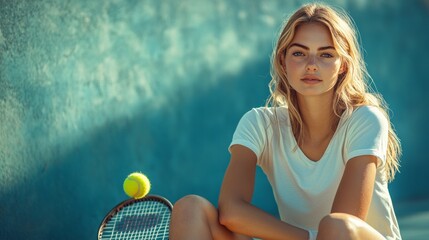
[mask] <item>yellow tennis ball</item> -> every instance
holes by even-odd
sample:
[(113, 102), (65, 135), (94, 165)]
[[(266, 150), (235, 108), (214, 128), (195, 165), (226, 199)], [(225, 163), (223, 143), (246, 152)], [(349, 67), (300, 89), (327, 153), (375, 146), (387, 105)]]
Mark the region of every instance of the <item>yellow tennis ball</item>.
[(137, 172), (133, 172), (135, 173), (132, 173), (124, 180), (123, 187), (124, 190), (127, 195), (136, 199), (141, 198), (142, 198), (147, 195), (150, 190), (151, 185), (149, 180), (144, 174)]

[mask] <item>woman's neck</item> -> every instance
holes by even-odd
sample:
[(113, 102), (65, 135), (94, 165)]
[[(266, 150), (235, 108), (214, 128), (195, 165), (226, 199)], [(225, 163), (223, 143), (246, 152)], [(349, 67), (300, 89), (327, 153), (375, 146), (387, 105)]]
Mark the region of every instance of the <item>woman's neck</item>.
[(334, 133), (339, 120), (339, 117), (335, 115), (332, 106), (333, 102), (333, 98), (328, 96), (308, 96), (304, 97), (298, 97), (298, 102), (301, 115), (303, 122), (304, 137), (304, 141), (314, 141), (316, 142), (325, 140), (326, 138), (330, 138)]

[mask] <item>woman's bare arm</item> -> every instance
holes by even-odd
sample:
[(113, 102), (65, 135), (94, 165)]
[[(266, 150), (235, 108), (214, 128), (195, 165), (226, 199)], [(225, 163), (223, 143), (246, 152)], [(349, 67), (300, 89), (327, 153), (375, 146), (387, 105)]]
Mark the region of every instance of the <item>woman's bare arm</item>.
[(377, 162), (377, 157), (369, 155), (363, 155), (365, 156), (360, 156), (350, 159), (347, 164), (344, 172), (334, 200), (331, 212), (338, 212), (351, 214), (365, 221), (371, 201), (375, 182)]
[(248, 148), (240, 145), (234, 145), (231, 149), (231, 159), (225, 174), (220, 194), (219, 201), (220, 222), (229, 229), (234, 232), (254, 237), (265, 239), (280, 239), (284, 240), (291, 239), (308, 239), (308, 231), (298, 228), (284, 222), (256, 207), (251, 204), (254, 186), (257, 156)]

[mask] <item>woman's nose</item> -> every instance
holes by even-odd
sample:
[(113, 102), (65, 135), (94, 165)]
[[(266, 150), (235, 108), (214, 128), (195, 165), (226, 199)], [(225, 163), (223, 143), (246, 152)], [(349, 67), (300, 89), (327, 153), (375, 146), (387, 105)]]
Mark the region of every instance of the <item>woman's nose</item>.
[(315, 59), (316, 61), (315, 57), (309, 57), (309, 59), (307, 65), (307, 70), (310, 71), (316, 71), (317, 69), (317, 65)]

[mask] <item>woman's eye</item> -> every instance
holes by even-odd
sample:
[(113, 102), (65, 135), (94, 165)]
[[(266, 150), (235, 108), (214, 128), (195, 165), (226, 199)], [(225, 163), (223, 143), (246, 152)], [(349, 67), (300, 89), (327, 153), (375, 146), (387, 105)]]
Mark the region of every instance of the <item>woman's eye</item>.
[(303, 56), (305, 55), (301, 52), (293, 52), (292, 55), (295, 56)]
[(323, 57), (327, 58), (331, 58), (334, 56), (328, 53), (324, 53), (320, 55)]

